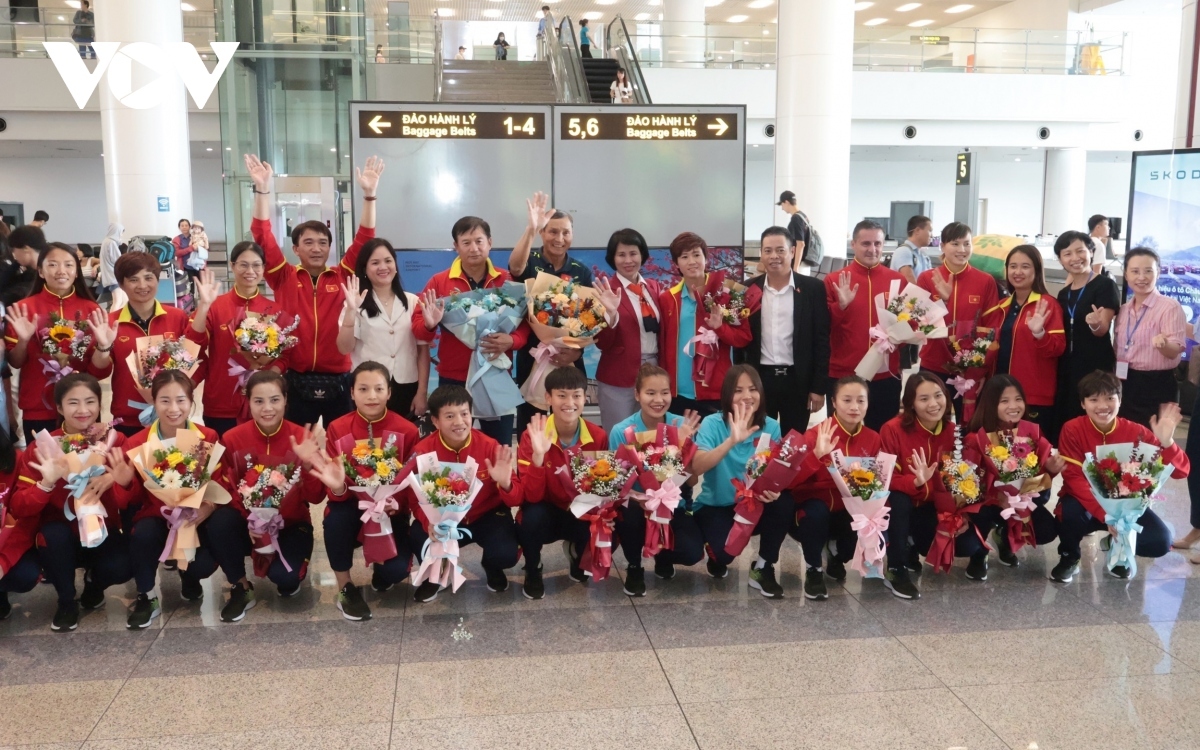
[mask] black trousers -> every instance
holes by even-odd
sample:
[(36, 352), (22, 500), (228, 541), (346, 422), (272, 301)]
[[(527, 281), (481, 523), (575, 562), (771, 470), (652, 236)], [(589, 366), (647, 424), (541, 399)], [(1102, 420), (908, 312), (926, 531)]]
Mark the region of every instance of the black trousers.
[[(251, 543), (245, 520), (238, 511), (228, 505), (218, 507), (198, 528), (200, 546), (195, 553), (195, 559), (189, 563), (187, 569), (179, 571), (181, 579), (195, 581), (206, 579), (220, 567), (230, 584), (246, 577), (245, 559), (251, 551)], [(162, 517), (149, 517), (134, 524), (129, 543), (135, 581), (139, 593), (149, 593), (154, 587), (160, 558), (168, 537), (168, 524)]]
[[(482, 565), (485, 570), (501, 571), (513, 567), (517, 564), (520, 554), (517, 526), (509, 508), (501, 506), (493, 509), (467, 524), (460, 524), (459, 528), (470, 531), (471, 535), (460, 540), (459, 545), (479, 544), (482, 549)], [(419, 560), (428, 535), (419, 522), (413, 522), (409, 532), (409, 545)]]
[(5, 600), (8, 593), (25, 593), (32, 590), (37, 584), (41, 576), (41, 570), (36, 549), (32, 548), (26, 552), (18, 560), (0, 579), (0, 601)]
[[(133, 424), (118, 424), (113, 426), (115, 430), (126, 437), (126, 438), (131, 437), (145, 428), (135, 420)], [(206, 420), (205, 424), (211, 427), (212, 425)]]
[[(937, 523), (937, 512), (933, 502), (927, 502), (913, 509), (910, 518), (910, 533), (913, 543), (920, 554), (927, 555), (936, 535)], [(969, 527), (956, 537), (954, 556), (959, 557), (969, 557), (986, 550), (975, 525), (975, 517), (971, 514), (967, 514)], [(889, 565), (898, 567), (904, 563), (905, 559), (901, 559), (897, 554), (894, 559), (889, 555)], [(889, 534), (893, 529), (889, 528)]]
[[(1036, 506), (1031, 513), (1030, 520), (1037, 545), (1042, 546), (1050, 543), (1058, 537), (1058, 523), (1051, 512), (1047, 510), (1045, 506), (1049, 499), (1049, 489), (1033, 500)], [(975, 515), (974, 522), (976, 527), (985, 539), (992, 530), (999, 529), (999, 533), (1007, 534), (1007, 521), (1001, 517), (1002, 507), (989, 505), (983, 508)]]
[(23, 433), (27, 446), (33, 445), (34, 441), (34, 437), (39, 431), (44, 430), (51, 432), (59, 428), (61, 420), (57, 419), (45, 420), (32, 420), (22, 418), (22, 425)]
[(808, 407), (808, 393), (803, 393), (795, 387), (796, 383), (795, 366), (778, 367), (771, 365), (758, 365), (756, 368), (762, 380), (765, 393), (767, 415), (776, 418), (780, 424), (781, 434), (786, 435), (791, 429), (802, 433), (807, 430), (810, 414)]
[(228, 431), (239, 425), (237, 418), (209, 417), (204, 417), (204, 424), (215, 431), (219, 437), (224, 435)]
[(290, 370), (285, 374), (289, 387), (289, 395), (285, 415), (286, 419), (300, 425), (315, 425), (319, 419), (323, 420), (323, 426), (327, 428), (336, 419), (350, 412), (352, 408), (350, 396), (350, 382), (348, 374), (342, 376), (344, 384), (341, 395), (320, 400), (312, 400), (303, 398), (297, 385), (297, 375), (303, 375)]
[[(655, 556), (654, 561), (686, 566), (696, 565), (704, 558), (704, 538), (692, 512), (684, 507), (691, 499), (690, 487), (683, 488), (684, 499), (674, 512), (670, 525), (674, 544), (673, 549), (664, 551)], [(633, 501), (627, 508), (623, 508), (616, 527), (622, 549), (630, 565), (639, 565), (645, 538), (647, 521), (644, 510)]]
[(411, 420), (421, 415), (413, 415), (413, 401), (416, 395), (418, 386), (418, 382), (400, 384), (390, 379), (390, 387), (391, 391), (388, 403), (388, 409)]
[(1036, 405), (1027, 403), (1024, 419), (1039, 425), (1043, 436), (1053, 443), (1057, 443), (1060, 425), (1058, 419), (1058, 408), (1054, 405)]
[(887, 540), (886, 561), (888, 569), (899, 569), (904, 566), (909, 556), (912, 517), (915, 507), (912, 497), (907, 494), (892, 490), (889, 495), (889, 526), (885, 534)]
[[(352, 493), (351, 499), (328, 503), (323, 528), (326, 550), (331, 569), (336, 572), (348, 572), (352, 567), (355, 548), (361, 546), (358, 537), (363, 523), (356, 493)], [(394, 541), (398, 555), (383, 563), (375, 564), (372, 571), (384, 581), (393, 584), (401, 582), (410, 572), (413, 550), (409, 544), (409, 520), (407, 514), (398, 514), (391, 517)]]
[[(283, 528), (279, 533), (278, 542), (282, 555), (277, 555), (269, 567), (267, 578), (281, 591), (289, 592), (297, 589), (305, 577), (314, 546), (314, 527), (310, 524), (300, 523)], [(284, 558), (293, 570), (289, 572), (283, 563)]]
[[(1107, 529), (1107, 524), (1091, 515), (1077, 499), (1068, 496), (1059, 498), (1059, 555), (1077, 559), (1081, 556), (1080, 544), (1083, 537), (1096, 531), (1103, 531)], [(1170, 530), (1159, 516), (1152, 510), (1146, 510), (1137, 522), (1143, 529), (1137, 535), (1135, 554), (1140, 557), (1158, 558), (1167, 554), (1171, 547), (1171, 539)]]
[(128, 540), (115, 526), (114, 520), (110, 520), (109, 535), (102, 544), (94, 548), (86, 548), (80, 545), (77, 522), (54, 522), (43, 524), (39, 534), (45, 543), (37, 548), (39, 560), (47, 578), (54, 586), (60, 603), (73, 602), (76, 596), (75, 575), (77, 568), (85, 568), (90, 574), (92, 581), (102, 589), (124, 583), (132, 578), (133, 572)]
[[(868, 385), (868, 409), (863, 422), (867, 427), (877, 432), (881, 429), (882, 425), (898, 414), (900, 409), (901, 383), (900, 379), (895, 377), (890, 377), (882, 379), (870, 381)], [(832, 378), (827, 396), (827, 416), (834, 416), (834, 391), (837, 379)]]
[(820, 568), (824, 567), (824, 550), (830, 540), (836, 541), (836, 559), (844, 563), (852, 559), (857, 543), (857, 534), (851, 527), (852, 518), (847, 510), (832, 512), (824, 499), (810, 498), (796, 505), (797, 511), (803, 511), (804, 515), (794, 523), (789, 533), (802, 547), (806, 564), (811, 567)]
[[(778, 562), (779, 551), (794, 521), (795, 503), (790, 493), (784, 491), (775, 502), (764, 504), (762, 515), (752, 534), (759, 536), (759, 555), (770, 564)], [(694, 511), (694, 518), (712, 557), (721, 565), (730, 565), (736, 558), (725, 551), (725, 544), (734, 523), (734, 505), (724, 506), (697, 506)]]
[(692, 410), (697, 412), (701, 418), (720, 411), (720, 402), (716, 400), (698, 400), (676, 395), (673, 397), (669, 408), (670, 413), (682, 416), (688, 410)]
[(1142, 371), (1130, 369), (1123, 385), (1119, 416), (1150, 428), (1150, 416), (1157, 416), (1161, 404), (1179, 401), (1178, 384), (1173, 370)]
[(517, 529), (518, 540), (525, 556), (527, 569), (536, 569), (541, 562), (542, 546), (558, 540), (565, 540), (573, 544), (577, 555), (582, 555), (589, 541), (589, 523), (576, 517), (570, 510), (564, 509), (547, 501), (533, 503), (523, 503)]
[[(515, 418), (512, 414), (496, 419), (479, 419), (478, 422), (480, 431), (496, 440), (502, 445), (512, 446)], [(439, 382), (440, 384), (465, 386), (466, 382), (442, 377)], [(518, 405), (518, 416), (522, 406), (530, 406), (527, 404)]]

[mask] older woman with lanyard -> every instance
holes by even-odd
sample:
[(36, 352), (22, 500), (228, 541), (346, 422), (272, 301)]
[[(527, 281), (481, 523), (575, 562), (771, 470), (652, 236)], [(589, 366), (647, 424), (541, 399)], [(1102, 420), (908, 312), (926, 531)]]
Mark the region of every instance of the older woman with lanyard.
[(1123, 382), (1123, 397), (1119, 416), (1149, 428), (1151, 417), (1157, 415), (1163, 404), (1178, 401), (1178, 388), (1174, 372), (1185, 349), (1186, 321), (1180, 302), (1159, 293), (1155, 287), (1161, 265), (1157, 253), (1146, 247), (1137, 247), (1127, 252), (1124, 259), (1125, 277), (1132, 299), (1121, 307), (1116, 319), (1116, 374)]
[(1012, 249), (1006, 259), (1006, 282), (1011, 295), (984, 314), (983, 325), (995, 331), (998, 347), (989, 353), (989, 365), (993, 374), (1012, 374), (1025, 389), (1027, 400), (1027, 419), (1038, 424), (1045, 432), (1056, 433), (1054, 404), (1056, 391), (1058, 362), (1066, 347), (1061, 308), (1049, 294), (1043, 278), (1043, 267), (1040, 252), (1033, 245), (1021, 245)]
[[(1064, 331), (1067, 343), (1065, 355), (1059, 360), (1056, 406), (1058, 426), (1083, 414), (1076, 386), (1082, 377), (1096, 370), (1114, 372), (1116, 365), (1116, 358), (1110, 339), (1111, 323), (1120, 307), (1118, 286), (1107, 273), (1093, 271), (1094, 239), (1079, 231), (1068, 231), (1059, 236), (1053, 248), (1068, 276), (1068, 281), (1056, 297), (1064, 313)], [(1057, 441), (1057, 431), (1046, 436), (1053, 442)]]

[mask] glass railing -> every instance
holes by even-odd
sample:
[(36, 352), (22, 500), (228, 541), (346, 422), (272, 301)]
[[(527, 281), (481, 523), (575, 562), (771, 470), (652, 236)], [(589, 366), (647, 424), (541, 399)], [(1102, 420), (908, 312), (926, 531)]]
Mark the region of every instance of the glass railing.
[(557, 22), (553, 15), (548, 13), (546, 27), (549, 32), (537, 38), (538, 50), (537, 59), (547, 61), (556, 89), (556, 100), (561, 103), (585, 103), (591, 100), (583, 71), (573, 25), (569, 17)]
[[(427, 18), (406, 18), (394, 21), (386, 20), (382, 29), (377, 21), (367, 33), (367, 49), (371, 51), (369, 62), (384, 64), (431, 64), (437, 61), (440, 42), (440, 26), (434, 17)], [(391, 28), (393, 24), (398, 28)]]
[(639, 61), (634, 42), (629, 33), (622, 16), (618, 15), (613, 21), (609, 23), (604, 36), (607, 56), (617, 60), (621, 67), (625, 69), (634, 93), (634, 102), (640, 104), (652, 104)]
[[(69, 9), (58, 12), (54, 9), (41, 8), (37, 20), (13, 20), (7, 12), (0, 19), (0, 57), (47, 58), (43, 42), (76, 42), (71, 38), (75, 27), (72, 21), (73, 11)], [(183, 41), (193, 44), (203, 57), (212, 55), (211, 41), (216, 40), (215, 13), (211, 11), (183, 12)]]

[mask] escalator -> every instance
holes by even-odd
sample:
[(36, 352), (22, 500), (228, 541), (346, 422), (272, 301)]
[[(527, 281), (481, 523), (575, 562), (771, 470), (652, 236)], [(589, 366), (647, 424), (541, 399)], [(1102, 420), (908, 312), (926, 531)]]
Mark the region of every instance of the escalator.
[[(589, 89), (592, 93), (592, 102), (597, 103), (606, 103), (611, 101), (609, 88), (615, 77), (616, 66), (624, 68), (633, 89), (633, 104), (651, 104), (652, 102), (637, 55), (635, 40), (629, 33), (622, 16), (618, 15), (606, 27), (606, 48), (610, 71), (601, 96), (597, 99), (597, 84), (593, 84), (593, 73), (589, 69), (588, 74)], [(584, 60), (585, 67), (590, 61)], [(596, 77), (600, 76), (598, 67)]]

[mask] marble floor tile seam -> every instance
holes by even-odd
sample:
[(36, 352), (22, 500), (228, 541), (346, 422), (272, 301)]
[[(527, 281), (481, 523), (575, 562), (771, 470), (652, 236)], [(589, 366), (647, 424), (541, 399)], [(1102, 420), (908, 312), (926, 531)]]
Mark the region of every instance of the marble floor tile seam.
[(391, 750), (392, 744), (392, 728), (396, 721), (396, 716), (398, 700), (400, 693), (401, 667), (403, 654), (404, 638), (404, 629), (406, 621), (406, 615), (411, 597), (407, 595), (403, 596), (404, 606), (401, 614), (400, 635), (399, 641), (397, 645), (397, 666), (392, 709), (392, 715), (388, 733), (388, 748)]
[(638, 597), (630, 597), (632, 607), (639, 624), (645, 634), (651, 650), (667, 684), (694, 743), (699, 750), (700, 744), (682, 703), (669, 674), (661, 658), (648, 629), (642, 619), (642, 614), (638, 609)]
[(129, 671), (121, 680), (121, 686), (115, 691), (103, 711), (99, 712), (96, 719), (80, 747), (89, 740), (113, 706), (128, 683), (146, 657), (150, 650), (157, 641), (163, 637), (163, 632), (160, 627), (155, 638), (151, 639), (140, 656), (131, 666)]
[[(1177, 673), (1186, 673), (1200, 674), (1200, 658), (1192, 659), (1185, 654), (1179, 655), (1167, 650), (1160, 639), (1153, 639), (1137, 629), (1139, 625), (1152, 628), (1156, 625), (1174, 625), (1177, 621), (1154, 621), (1145, 623), (1121, 623), (1121, 627), (1131, 633), (1131, 635), (1161, 650), (1174, 662), (1181, 664), (1185, 669)], [(1171, 673), (1176, 673), (1174, 669)]]

